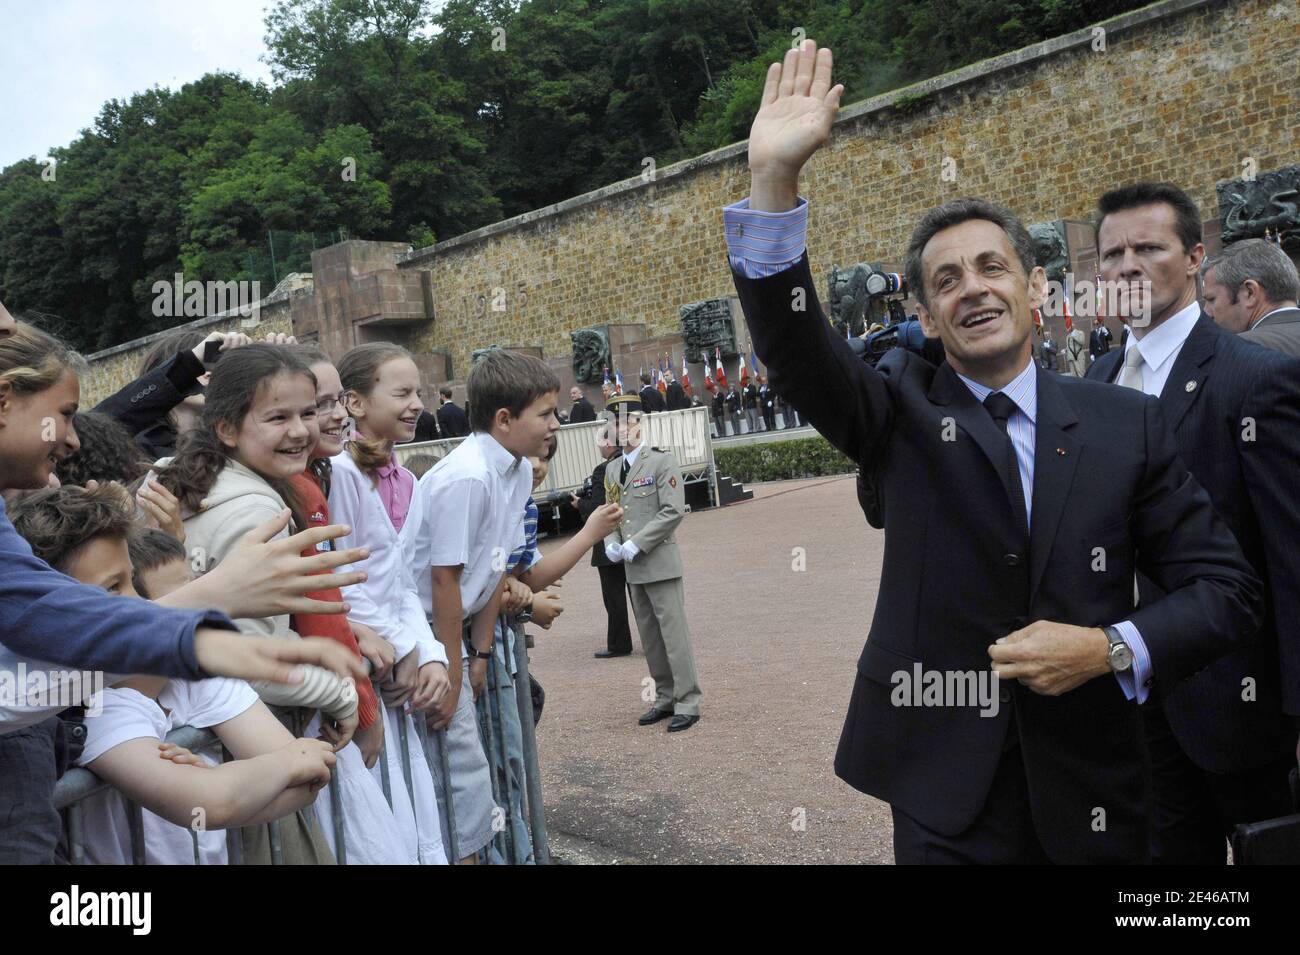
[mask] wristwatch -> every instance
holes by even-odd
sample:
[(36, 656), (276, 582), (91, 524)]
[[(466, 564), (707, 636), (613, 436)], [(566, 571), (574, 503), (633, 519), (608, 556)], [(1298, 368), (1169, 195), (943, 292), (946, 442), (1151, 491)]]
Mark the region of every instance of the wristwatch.
[(518, 621), (522, 623), (526, 623), (531, 621), (533, 617), (533, 603), (531, 599), (528, 605), (516, 615)]
[(1107, 626), (1102, 628), (1109, 642), (1107, 661), (1112, 671), (1119, 673), (1128, 672), (1133, 664), (1133, 655), (1132, 651), (1117, 628), (1112, 626)]
[(480, 651), (471, 644), (468, 647), (468, 655), (474, 659), (491, 659), (493, 655), (492, 646), (486, 650)]

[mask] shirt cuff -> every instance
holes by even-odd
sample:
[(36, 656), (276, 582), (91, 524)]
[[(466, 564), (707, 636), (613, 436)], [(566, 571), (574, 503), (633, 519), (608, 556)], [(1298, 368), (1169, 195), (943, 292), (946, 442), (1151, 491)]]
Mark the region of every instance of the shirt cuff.
[(799, 196), (796, 208), (783, 212), (769, 212), (750, 209), (748, 197), (723, 209), (723, 217), (729, 260), (733, 268), (748, 279), (764, 278), (793, 266), (801, 259), (806, 248), (808, 205), (806, 198)]
[(440, 662), (446, 667), (449, 663), (445, 648), (441, 642), (435, 638), (431, 641), (421, 640), (417, 643), (417, 659), (419, 668), (431, 662)]
[(197, 629), (201, 627), (237, 631), (238, 629), (231, 619), (223, 613), (215, 610), (191, 611), (196, 617), (195, 627), (186, 629), (181, 636), (179, 651), (183, 661), (190, 674), (189, 679), (201, 680), (211, 676), (202, 670), (198, 661), (195, 640)]
[(1114, 624), (1133, 654), (1133, 664), (1129, 671), (1115, 674), (1127, 699), (1135, 699), (1139, 705), (1145, 703), (1149, 695), (1149, 688), (1151, 681), (1151, 662), (1149, 653), (1139, 632), (1132, 622), (1128, 620)]

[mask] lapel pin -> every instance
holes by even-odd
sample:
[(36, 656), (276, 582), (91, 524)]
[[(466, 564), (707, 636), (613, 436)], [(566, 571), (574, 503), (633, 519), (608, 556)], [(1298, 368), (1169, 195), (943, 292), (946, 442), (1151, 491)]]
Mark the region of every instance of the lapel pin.
[(1056, 453), (1060, 456), (1065, 456), (1067, 452), (1064, 448), (1056, 447)]
[(1194, 391), (1197, 387), (1197, 383), (1195, 380), (1191, 380), (1186, 383), (1185, 388), (1186, 392), (1190, 393)]

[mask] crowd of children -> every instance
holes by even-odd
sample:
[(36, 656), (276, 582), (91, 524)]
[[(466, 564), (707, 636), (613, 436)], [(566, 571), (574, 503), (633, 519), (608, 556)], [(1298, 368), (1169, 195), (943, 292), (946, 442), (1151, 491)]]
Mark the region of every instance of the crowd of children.
[[(615, 504), (593, 511), (580, 533), (543, 560), (537, 548), (534, 490), (556, 448), (558, 378), (539, 359), (493, 350), (468, 376), (470, 436), (419, 478), (398, 463), (393, 446), (412, 439), (423, 407), (419, 370), (406, 350), (384, 342), (360, 345), (338, 359), (280, 336), (258, 343), (241, 334), (175, 333), (150, 352), (139, 379), (89, 412), (79, 411), (78, 357), (54, 338), (0, 308), (0, 747), (0, 863), (53, 862), (69, 853), (52, 799), (55, 781), (68, 766), (83, 765), (112, 786), (82, 801), (85, 859), (99, 864), (130, 861), (129, 799), (143, 807), (146, 862), (183, 864), (227, 862), (227, 829), (242, 828), (242, 861), (322, 863), (436, 864), (490, 857), (495, 834), (509, 824), (517, 858), (532, 858), (523, 812), (522, 734), (514, 690), (518, 619), (549, 625), (563, 608), (552, 585), (622, 518)], [(228, 754), (225, 762), (166, 743), (170, 730), (185, 725), (212, 730)], [(505, 761), (489, 761), (479, 732), (485, 717), (501, 732)], [(102, 673), (103, 688), (71, 685), (78, 673)], [(499, 690), (488, 713), (484, 690), (490, 674)], [(39, 694), (18, 678), (41, 673)], [(274, 851), (262, 823), (277, 820)], [(500, 808), (493, 792), (513, 794)]]

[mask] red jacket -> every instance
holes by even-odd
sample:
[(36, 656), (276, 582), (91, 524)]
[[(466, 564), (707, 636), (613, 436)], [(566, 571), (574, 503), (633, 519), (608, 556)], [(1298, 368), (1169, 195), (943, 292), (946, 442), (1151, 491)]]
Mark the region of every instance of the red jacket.
[[(302, 637), (323, 637), (338, 642), (360, 657), (358, 643), (345, 615), (296, 614), (291, 617), (291, 628)], [(291, 478), (303, 513), (309, 526), (324, 526), (330, 523), (327, 500), (315, 478), (309, 471)], [(357, 682), (359, 727), (366, 728), (373, 724), (379, 713), (379, 704), (372, 685), (367, 679)], [(321, 601), (343, 601), (339, 587), (310, 592), (307, 596)], [(321, 549), (332, 549), (334, 541), (327, 541), (317, 546)], [(308, 557), (316, 555), (316, 549), (303, 550), (302, 556)]]

